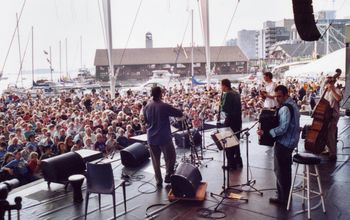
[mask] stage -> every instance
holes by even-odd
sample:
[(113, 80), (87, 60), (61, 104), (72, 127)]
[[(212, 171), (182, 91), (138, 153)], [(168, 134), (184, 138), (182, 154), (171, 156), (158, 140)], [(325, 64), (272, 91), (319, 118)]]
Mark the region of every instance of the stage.
[[(211, 145), (205, 150), (204, 157), (213, 158), (213, 160), (204, 160), (199, 168), (204, 181), (208, 184), (205, 201), (177, 201), (169, 202), (168, 198), (169, 186), (165, 185), (160, 189), (156, 189), (152, 165), (150, 159), (141, 166), (136, 168), (125, 168), (121, 163), (119, 154), (114, 156), (112, 164), (115, 179), (119, 179), (122, 175), (129, 176), (130, 184), (126, 186), (127, 208), (128, 212), (124, 214), (122, 191), (119, 187), (116, 192), (118, 219), (127, 219), (131, 220), (142, 219), (207, 219), (211, 213), (203, 208), (213, 210), (220, 199), (211, 196), (210, 193), (220, 193), (223, 185), (222, 162), (222, 151), (218, 152), (215, 145)], [(290, 211), (276, 205), (269, 203), (269, 198), (275, 196), (275, 179), (273, 169), (273, 148), (257, 145), (258, 140), (255, 127), (250, 131), (249, 156), (251, 179), (257, 180), (254, 187), (262, 191), (263, 195), (253, 191), (238, 193), (249, 200), (248, 202), (236, 200), (225, 200), (218, 209), (221, 213), (213, 213), (212, 219), (224, 217), (220, 219), (260, 219), (307, 219), (307, 212), (302, 211), (302, 199), (293, 196), (292, 205)], [(350, 118), (341, 116), (339, 123), (338, 161), (334, 163), (328, 161), (327, 157), (322, 156), (322, 161), (319, 166), (327, 213), (324, 214), (318, 198), (314, 199), (311, 204), (313, 208), (311, 219), (350, 219), (350, 189), (349, 160), (350, 148), (341, 150), (343, 146), (350, 147), (349, 130)], [(21, 196), (23, 200), (20, 215), (21, 219), (55, 219), (59, 220), (66, 219), (84, 219), (84, 214), (86, 181), (84, 181), (82, 189), (84, 199), (82, 203), (74, 204), (71, 185), (65, 193), (64, 185), (52, 183), (49, 190), (46, 182), (42, 179), (12, 190), (8, 198), (9, 203), (13, 203), (15, 196)], [(113, 219), (112, 195), (101, 195), (101, 210), (98, 209), (98, 195), (93, 193), (90, 197), (87, 219)], [(246, 142), (241, 139), (241, 152), (244, 164), (243, 169), (230, 171), (230, 185), (246, 183)], [(177, 148), (177, 161), (180, 162), (182, 157), (189, 154), (189, 149)], [(205, 144), (209, 146), (212, 142), (210, 135), (214, 130), (205, 130)], [(309, 116), (301, 116), (301, 126), (308, 124), (312, 121)], [(250, 127), (254, 122), (244, 122), (243, 128)], [(304, 140), (300, 140), (299, 149), (302, 152)], [(17, 218), (17, 212), (12, 210), (12, 219)], [(296, 184), (300, 186), (302, 182), (299, 178)], [(316, 180), (312, 180), (312, 186), (316, 184)], [(242, 188), (249, 191), (248, 187)], [(293, 165), (293, 175), (295, 166)], [(158, 212), (153, 211), (163, 209)]]

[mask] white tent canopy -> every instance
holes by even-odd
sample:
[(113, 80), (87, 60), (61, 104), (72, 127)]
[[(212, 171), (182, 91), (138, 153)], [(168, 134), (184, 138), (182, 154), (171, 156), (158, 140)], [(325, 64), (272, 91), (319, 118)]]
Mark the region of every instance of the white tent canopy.
[(289, 70), (285, 72), (285, 77), (311, 78), (315, 78), (319, 77), (322, 72), (325, 74), (330, 73), (334, 73), (337, 68), (340, 68), (344, 73), (345, 71), (345, 48), (343, 48), (324, 56), (321, 58), (317, 60), (311, 62), (305, 65)]

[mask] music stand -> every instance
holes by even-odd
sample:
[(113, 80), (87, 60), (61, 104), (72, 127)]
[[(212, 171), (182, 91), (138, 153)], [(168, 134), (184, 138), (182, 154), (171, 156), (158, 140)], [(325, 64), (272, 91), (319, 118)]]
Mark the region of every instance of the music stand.
[(250, 169), (249, 164), (249, 137), (250, 133), (248, 132), (260, 121), (256, 121), (250, 128), (246, 128), (240, 131), (239, 132), (239, 133), (243, 133), (243, 136), (245, 136), (246, 148), (246, 156), (247, 160), (246, 171), (246, 177), (247, 181), (246, 183), (232, 186), (231, 187), (235, 189), (236, 190), (240, 191), (251, 192), (251, 190), (247, 190), (239, 189), (234, 188), (235, 187), (240, 187), (247, 186), (251, 188), (256, 192), (257, 192), (262, 196), (263, 196), (263, 192), (262, 192), (253, 186), (256, 182), (256, 180), (254, 180), (250, 179), (249, 170)]
[(223, 172), (223, 184), (222, 189), (223, 189), (219, 194), (211, 193), (211, 196), (217, 196), (223, 199), (221, 199), (221, 200), (214, 209), (216, 211), (219, 206), (221, 205), (225, 198), (226, 199), (232, 199), (243, 200), (247, 202), (248, 202), (248, 199), (243, 198), (234, 194), (229, 193), (228, 190), (230, 190), (229, 182), (230, 180), (229, 175), (229, 171), (228, 167), (226, 163), (226, 150), (227, 148), (236, 147), (239, 145), (239, 141), (236, 136), (239, 132), (235, 133), (233, 132), (231, 128), (227, 127), (223, 128), (222, 128), (215, 133), (211, 135), (212, 138), (218, 149), (223, 151), (223, 164), (222, 168)]

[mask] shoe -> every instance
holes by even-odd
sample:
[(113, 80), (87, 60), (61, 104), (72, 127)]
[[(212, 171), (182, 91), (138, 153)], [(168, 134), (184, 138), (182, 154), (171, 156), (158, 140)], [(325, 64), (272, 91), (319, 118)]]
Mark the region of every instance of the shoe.
[(168, 184), (172, 183), (171, 182), (171, 178), (172, 174), (167, 174), (165, 177), (164, 182)]
[(335, 162), (337, 160), (337, 156), (335, 155), (330, 155), (329, 158), (330, 163), (331, 162)]
[(273, 204), (282, 205), (287, 205), (287, 201), (284, 201), (278, 198), (273, 197), (269, 199), (269, 202)]

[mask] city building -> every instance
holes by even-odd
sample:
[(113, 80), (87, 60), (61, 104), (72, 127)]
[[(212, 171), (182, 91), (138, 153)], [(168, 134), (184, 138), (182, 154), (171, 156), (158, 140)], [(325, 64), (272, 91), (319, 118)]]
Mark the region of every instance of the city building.
[(239, 30), (237, 34), (237, 46), (241, 47), (240, 48), (245, 54), (249, 59), (257, 59), (256, 46), (256, 30)]

